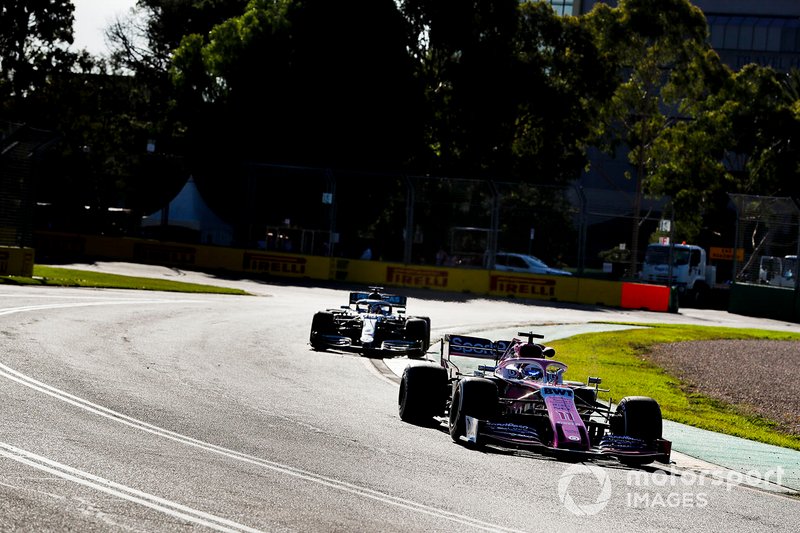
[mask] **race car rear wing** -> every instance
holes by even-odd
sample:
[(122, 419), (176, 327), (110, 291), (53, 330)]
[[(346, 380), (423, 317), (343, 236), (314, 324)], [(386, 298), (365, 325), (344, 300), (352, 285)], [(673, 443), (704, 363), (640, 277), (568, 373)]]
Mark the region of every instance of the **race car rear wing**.
[[(406, 307), (407, 303), (407, 297), (405, 296), (388, 294), (382, 294), (381, 297), (382, 301), (386, 302), (395, 307)], [(354, 304), (361, 300), (369, 299), (371, 293), (367, 292), (350, 292), (349, 300), (349, 304)]]
[(461, 335), (456, 335), (446, 334), (442, 343), (442, 359), (448, 359), (452, 356), (497, 360), (505, 351), (511, 342), (503, 340), (499, 341), (491, 341), (490, 339)]

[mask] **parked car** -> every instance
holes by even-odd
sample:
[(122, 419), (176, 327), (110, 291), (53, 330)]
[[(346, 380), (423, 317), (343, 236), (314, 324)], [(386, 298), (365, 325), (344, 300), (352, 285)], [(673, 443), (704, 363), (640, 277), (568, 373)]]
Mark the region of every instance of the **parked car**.
[(572, 276), (570, 272), (564, 270), (551, 267), (535, 256), (522, 254), (501, 252), (496, 254), (495, 270), (501, 271), (525, 273), (551, 275)]
[(430, 317), (406, 316), (406, 296), (382, 293), (382, 287), (370, 287), (370, 292), (351, 292), (349, 296), (349, 304), (337, 309), (329, 309), (315, 313), (310, 332), (309, 342), (313, 349), (321, 351), (332, 349), (355, 351), (368, 356), (406, 356), (410, 358), (422, 358), (430, 346)]
[(506, 341), (494, 341), (484, 338), (447, 334), (442, 342), (440, 362), (408, 365), (401, 378), (398, 401), (400, 418), (409, 423), (427, 425), (433, 420), (446, 427), (455, 442), (471, 443), (476, 446), (491, 444), (504, 448), (523, 448), (575, 458), (610, 457), (629, 465), (644, 465), (655, 461), (670, 463), (671, 442), (662, 438), (662, 418), (659, 403), (646, 396), (626, 396), (615, 405), (598, 399), (599, 385), (602, 379), (590, 376), (585, 382), (564, 380), (567, 364), (552, 359), (556, 350), (533, 341), (543, 336), (528, 332), (518, 332), (521, 337)]

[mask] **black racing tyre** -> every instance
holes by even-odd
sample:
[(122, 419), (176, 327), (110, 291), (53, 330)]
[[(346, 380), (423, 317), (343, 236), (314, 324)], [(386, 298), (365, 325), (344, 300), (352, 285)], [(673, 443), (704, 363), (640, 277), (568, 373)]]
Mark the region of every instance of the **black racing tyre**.
[[(624, 397), (616, 407), (617, 419), (616, 424), (612, 425), (615, 429), (614, 433), (630, 437), (641, 439), (649, 444), (662, 437), (662, 420), (660, 407), (654, 399), (642, 396)], [(651, 456), (646, 457), (629, 456), (631, 457), (619, 457), (620, 462), (629, 466), (641, 466), (651, 463), (656, 459)]]
[(460, 437), (466, 435), (466, 415), (483, 420), (489, 420), (495, 417), (498, 409), (498, 389), (496, 384), (489, 379), (474, 377), (468, 377), (460, 380), (454, 390), (450, 409), (449, 424), (449, 431), (452, 439), (456, 442), (460, 442)]
[(448, 392), (448, 374), (446, 368), (433, 364), (421, 364), (423, 365), (406, 366), (401, 379), (398, 400), (399, 416), (403, 421), (420, 425), (430, 423), (433, 418), (444, 414)]
[(429, 317), (420, 317), (424, 322), (425, 320), (426, 328), (426, 333), (424, 345), (425, 349), (426, 353), (429, 347), (430, 347), (431, 321)]
[(650, 443), (662, 437), (662, 417), (659, 404), (652, 398), (641, 396), (624, 397), (616, 407), (616, 412), (621, 418), (619, 428), (623, 435), (640, 439)]
[(424, 356), (428, 349), (430, 344), (430, 329), (428, 324), (424, 319), (418, 318), (409, 318), (406, 323), (405, 334), (407, 340), (416, 341), (420, 341), (422, 346), (419, 352), (410, 353), (408, 357), (415, 358), (420, 358)]
[(325, 350), (326, 346), (324, 343), (318, 341), (319, 335), (324, 334), (330, 334), (334, 332), (335, 328), (335, 323), (333, 313), (327, 312), (316, 312), (313, 318), (311, 327), (309, 341), (313, 349), (318, 350)]

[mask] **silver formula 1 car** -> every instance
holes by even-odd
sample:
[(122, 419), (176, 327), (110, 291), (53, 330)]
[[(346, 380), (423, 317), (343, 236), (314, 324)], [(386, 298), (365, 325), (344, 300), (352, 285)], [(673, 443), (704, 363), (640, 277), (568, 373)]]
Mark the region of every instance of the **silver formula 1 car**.
[(429, 317), (406, 316), (407, 297), (382, 293), (383, 287), (370, 287), (370, 292), (351, 292), (349, 296), (349, 304), (340, 308), (317, 312), (313, 317), (309, 340), (310, 345), (316, 350), (334, 349), (356, 351), (368, 356), (407, 356), (411, 358), (422, 358), (430, 346), (430, 321)]
[(625, 397), (616, 405), (598, 400), (598, 392), (609, 392), (599, 388), (601, 378), (589, 377), (587, 383), (564, 380), (567, 364), (553, 360), (554, 349), (535, 342), (541, 335), (519, 332), (525, 340), (498, 341), (461, 335), (446, 335), (442, 342), (440, 364), (426, 363), (406, 367), (401, 380), (399, 394), (399, 413), (402, 420), (417, 424), (427, 424), (434, 420), (446, 425), (453, 440), (476, 445), (488, 444), (557, 453), (573, 457), (611, 457), (630, 465), (643, 465), (655, 461), (669, 463), (672, 443), (662, 438), (662, 420), (660, 406), (652, 398), (640, 396)]

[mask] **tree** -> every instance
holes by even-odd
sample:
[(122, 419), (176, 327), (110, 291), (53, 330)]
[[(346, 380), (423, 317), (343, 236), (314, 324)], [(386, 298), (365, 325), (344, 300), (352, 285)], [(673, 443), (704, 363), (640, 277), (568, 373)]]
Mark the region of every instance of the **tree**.
[[(181, 116), (187, 121), (198, 168), (212, 169), (227, 165), (226, 182), (218, 181), (211, 196), (227, 200), (226, 211), (254, 217), (275, 216), (288, 202), (295, 202), (298, 213), (306, 210), (310, 201), (319, 202), (318, 196), (281, 198), (269, 193), (275, 186), (259, 178), (259, 172), (250, 172), (242, 165), (284, 165), (329, 168), (339, 175), (348, 171), (395, 174), (404, 167), (420, 143), (422, 129), (418, 118), (421, 93), (415, 82), (405, 44), (404, 23), (392, 0), (362, 0), (358, 2), (255, 0), (249, 3), (243, 14), (216, 25), (208, 35), (187, 35), (173, 57), (173, 74), (181, 104)], [(382, 201), (395, 185), (392, 179), (375, 178), (351, 201), (355, 205)], [(282, 205), (280, 210), (264, 204), (248, 210), (236, 209), (236, 202), (244, 194)], [(340, 203), (339, 210), (347, 212), (349, 206)], [(316, 190), (309, 186), (306, 194)]]
[(74, 7), (70, 0), (4, 0), (0, 13), (0, 67), (0, 112), (7, 116), (12, 114), (25, 116), (21, 105), (26, 97), (43, 86), (49, 76), (54, 73), (68, 71), (77, 57), (65, 48), (73, 42), (72, 28)]
[(686, 80), (681, 84), (688, 96), (681, 100), (678, 110), (681, 118), (654, 139), (647, 166), (647, 179), (643, 185), (644, 193), (656, 197), (666, 196), (671, 198), (671, 217), (675, 225), (674, 233), (681, 240), (696, 242), (706, 228), (713, 228), (706, 233), (712, 235), (722, 232), (727, 222), (727, 193), (737, 189), (736, 179), (730, 171), (729, 150), (733, 133), (730, 111), (731, 104), (724, 95), (729, 93), (734, 82), (734, 75), (720, 60), (715, 52), (709, 50), (699, 55), (678, 74)]
[(739, 174), (741, 181), (738, 192), (771, 196), (798, 196), (797, 176), (800, 169), (800, 155), (797, 148), (800, 143), (800, 122), (795, 111), (797, 104), (797, 74), (791, 75), (781, 74), (768, 67), (748, 65), (736, 74), (732, 93), (729, 98), (728, 117), (732, 124), (733, 136), (729, 150), (744, 159), (744, 166)]
[(597, 47), (588, 26), (583, 18), (556, 15), (552, 8), (544, 2), (525, 2), (520, 5), (520, 25), (516, 37), (513, 83), (517, 106), (513, 135), (514, 174), (529, 183), (566, 184), (576, 179), (587, 164), (587, 146), (595, 139), (597, 122), (603, 105), (607, 103), (615, 88), (616, 78), (613, 66)]
[(415, 61), (416, 75), (424, 87), (428, 114), (427, 118), (428, 172), (453, 176), (486, 177), (509, 174), (511, 170), (511, 150), (517, 105), (513, 78), (514, 40), (518, 25), (518, 2), (514, 0), (484, 0), (458, 1), (406, 0), (398, 3), (409, 25), (409, 46)]
[(707, 25), (703, 12), (686, 0), (620, 0), (617, 9), (598, 3), (587, 17), (587, 22), (594, 32), (599, 48), (615, 65), (620, 79), (613, 96), (604, 108), (604, 148), (613, 153), (622, 147), (633, 170), (625, 175), (637, 181), (633, 212), (634, 218), (631, 241), (631, 272), (638, 271), (639, 234), (642, 196), (647, 187), (649, 164), (658, 138), (677, 123), (682, 100), (696, 94), (697, 88), (686, 86), (688, 80), (682, 74), (698, 56), (702, 56), (709, 47), (706, 41)]
[(119, 65), (131, 71), (141, 74), (153, 70), (165, 73), (169, 70), (173, 52), (178, 48), (184, 36), (193, 34), (206, 35), (217, 25), (228, 19), (241, 15), (249, 0), (137, 0), (135, 8), (125, 16), (116, 19), (106, 30), (106, 35), (110, 42), (112, 50), (112, 59)]
[(751, 64), (734, 74), (717, 63), (716, 57), (700, 71), (686, 73), (687, 77), (704, 80), (707, 92), (693, 99), (682, 109), (689, 119), (678, 124), (657, 140), (654, 156), (649, 163), (650, 177), (646, 192), (671, 196), (679, 230), (685, 238), (694, 240), (706, 228), (711, 232), (722, 232), (727, 221), (727, 193), (773, 196), (798, 196), (797, 175), (800, 170), (800, 155), (792, 148), (800, 142), (800, 120), (794, 109), (798, 102), (796, 73), (782, 74), (770, 68)]

